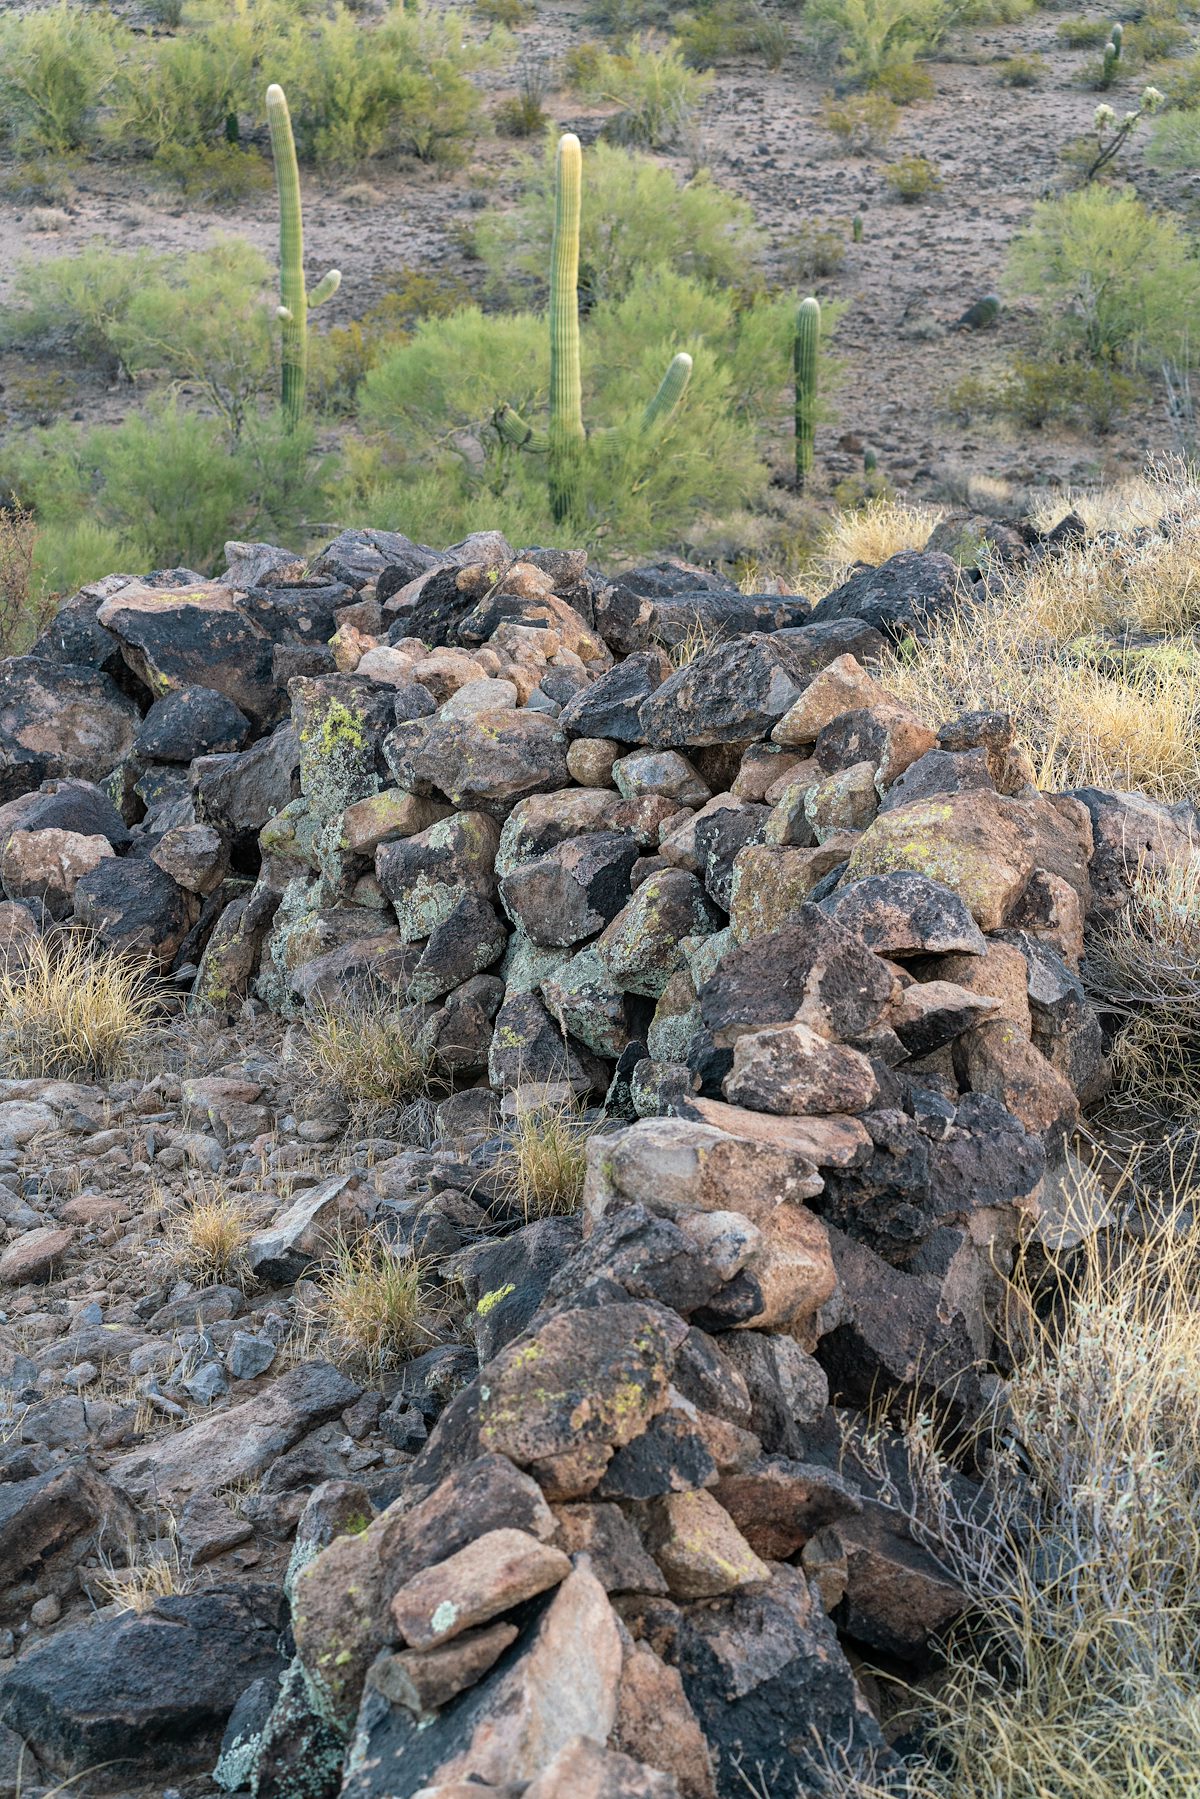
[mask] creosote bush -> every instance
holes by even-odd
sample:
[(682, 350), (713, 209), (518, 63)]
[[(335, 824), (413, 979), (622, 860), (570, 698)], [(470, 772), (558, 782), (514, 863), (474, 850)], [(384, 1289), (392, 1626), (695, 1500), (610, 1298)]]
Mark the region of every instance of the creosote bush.
[(107, 12), (61, 1), (42, 10), (12, 11), (0, 23), (0, 133), (21, 153), (60, 155), (86, 148), (97, 134), (100, 108), (116, 79), (119, 67), (133, 39)]
[(123, 1077), (147, 1063), (160, 1038), (158, 994), (146, 969), (106, 949), (94, 946), (82, 933), (67, 931), (35, 939), (22, 955), (0, 970), (0, 1068), (7, 1077), (25, 1079), (109, 1080)]
[(673, 144), (687, 127), (712, 85), (712, 75), (689, 67), (675, 42), (657, 48), (650, 39), (633, 41), (622, 53), (599, 48), (594, 56), (574, 64), (573, 84), (584, 99), (618, 106), (619, 113), (605, 125), (606, 135), (618, 143), (659, 149)]

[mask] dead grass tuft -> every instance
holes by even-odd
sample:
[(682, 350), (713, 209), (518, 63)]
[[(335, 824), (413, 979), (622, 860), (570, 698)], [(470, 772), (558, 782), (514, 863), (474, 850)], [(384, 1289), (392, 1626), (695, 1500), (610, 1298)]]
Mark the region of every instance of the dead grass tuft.
[(1111, 1057), (1117, 1089), (1111, 1104), (1123, 1124), (1195, 1139), (1200, 1132), (1200, 843), (1197, 858), (1162, 872), (1138, 871), (1130, 904), (1117, 920), (1091, 935), (1084, 972), (1092, 999), (1116, 1026)]
[(339, 1236), (331, 1246), (329, 1260), (321, 1276), (324, 1329), (337, 1359), (375, 1375), (401, 1364), (434, 1338), (434, 1306), (422, 1266), (413, 1257), (399, 1255), (377, 1230), (352, 1240)]
[(107, 1603), (114, 1603), (119, 1610), (141, 1616), (150, 1611), (159, 1599), (185, 1593), (192, 1589), (193, 1581), (181, 1558), (174, 1519), (170, 1519), (165, 1530), (150, 1544), (143, 1545), (130, 1538), (125, 1543), (122, 1565), (118, 1565), (102, 1551), (99, 1556), (100, 1570), (94, 1578), (94, 1586)]
[(159, 1036), (157, 993), (148, 969), (110, 951), (95, 947), (78, 932), (66, 932), (32, 941), (18, 965), (0, 969), (0, 1071), (17, 1078), (116, 1079), (143, 1065)]
[(577, 1104), (558, 1102), (531, 1104), (521, 1111), (494, 1168), (495, 1191), (504, 1207), (520, 1213), (525, 1220), (575, 1213), (582, 1199), (588, 1142), (596, 1127), (586, 1119)]
[(231, 1284), (245, 1287), (249, 1278), (246, 1250), (255, 1228), (242, 1197), (229, 1193), (218, 1182), (200, 1182), (178, 1210), (164, 1221), (163, 1238), (167, 1259), (179, 1274), (201, 1285)]
[(433, 1054), (415, 1037), (411, 1024), (393, 1000), (361, 1000), (344, 1009), (335, 1010), (322, 1004), (308, 1022), (307, 1036), (299, 1055), (314, 1082), (329, 1085), (356, 1123), (378, 1118), (393, 1110), (410, 1106), (429, 1091), (434, 1082)]

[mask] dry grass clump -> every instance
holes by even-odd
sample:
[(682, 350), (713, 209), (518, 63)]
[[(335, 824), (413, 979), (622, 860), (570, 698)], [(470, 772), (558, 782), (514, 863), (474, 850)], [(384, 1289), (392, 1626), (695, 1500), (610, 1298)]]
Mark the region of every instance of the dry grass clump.
[(340, 1236), (331, 1245), (329, 1260), (321, 1276), (324, 1330), (337, 1358), (374, 1375), (408, 1361), (417, 1350), (433, 1340), (433, 1301), (420, 1263), (411, 1256), (399, 1255), (377, 1230), (352, 1239)]
[(1157, 872), (1142, 868), (1134, 879), (1131, 903), (1117, 920), (1091, 935), (1084, 972), (1093, 1001), (1117, 1023), (1110, 1057), (1118, 1090), (1113, 1101), (1117, 1116), (1145, 1128), (1169, 1129), (1174, 1137), (1200, 1133), (1200, 842), (1196, 858)]
[(19, 965), (0, 968), (0, 1070), (9, 1077), (111, 1080), (126, 1075), (145, 1061), (158, 1035), (156, 990), (147, 969), (113, 952), (95, 946), (79, 933), (66, 932), (34, 940), (23, 952)]
[(520, 1112), (493, 1169), (494, 1189), (504, 1208), (520, 1213), (525, 1220), (571, 1214), (578, 1209), (583, 1194), (588, 1142), (596, 1127), (585, 1118), (578, 1105), (570, 1102), (531, 1103)]
[(100, 1568), (92, 1583), (106, 1602), (115, 1604), (120, 1612), (130, 1612), (140, 1617), (150, 1611), (159, 1599), (185, 1593), (192, 1589), (193, 1581), (181, 1558), (175, 1523), (171, 1518), (166, 1529), (149, 1545), (141, 1545), (131, 1538), (124, 1545), (123, 1564), (119, 1566), (101, 1551), (99, 1558)]
[(314, 1010), (299, 1057), (316, 1084), (328, 1084), (356, 1122), (380, 1117), (387, 1112), (410, 1105), (428, 1092), (434, 1080), (434, 1060), (432, 1052), (416, 1038), (411, 1025), (394, 1001), (363, 999), (337, 1010), (323, 1004)]
[(817, 570), (832, 588), (844, 582), (855, 562), (877, 566), (902, 550), (922, 550), (943, 515), (940, 510), (910, 503), (891, 495), (880, 494), (860, 508), (839, 513), (831, 525), (818, 559)]
[(1068, 586), (1055, 584), (1045, 605), (1049, 574), (1036, 583), (938, 620), (916, 653), (889, 655), (882, 675), (886, 685), (935, 728), (960, 709), (998, 709), (1012, 714), (1019, 741), (1032, 757), (1039, 785), (1049, 789), (1086, 785), (1139, 790), (1168, 801), (1200, 791), (1200, 663), (1192, 648), (1166, 643), (1151, 651), (1103, 645), (1069, 633), (1068, 609), (1075, 607)]
[(216, 1182), (201, 1182), (185, 1199), (182, 1208), (165, 1222), (163, 1232), (165, 1253), (172, 1267), (181, 1275), (201, 1285), (245, 1285), (249, 1277), (246, 1248), (256, 1228), (241, 1198), (228, 1192)]
[[(1034, 1327), (983, 1445), (991, 1461), (987, 1505), (966, 1516), (928, 1425), (919, 1419), (909, 1433), (909, 1473), (918, 1495), (915, 1505), (893, 1480), (887, 1500), (913, 1518), (916, 1535), (971, 1597), (974, 1615), (952, 1640), (934, 1701), (910, 1696), (930, 1736), (905, 1789), (915, 1799), (1148, 1799), (1200, 1794), (1200, 1229), (1186, 1182), (1160, 1203), (1151, 1226), (1129, 1234), (1095, 1236), (1053, 1269), (1055, 1323)], [(1044, 1284), (1017, 1276), (1018, 1295), (1031, 1305), (1045, 1300)], [(841, 1790), (870, 1799), (871, 1787), (847, 1782)]]

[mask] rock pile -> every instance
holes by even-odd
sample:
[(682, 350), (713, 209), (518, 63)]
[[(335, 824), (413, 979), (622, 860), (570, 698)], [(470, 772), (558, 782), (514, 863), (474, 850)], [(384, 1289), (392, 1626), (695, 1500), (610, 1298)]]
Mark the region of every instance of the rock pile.
[[(964, 1598), (888, 1509), (844, 1439), (846, 1417), (875, 1404), (895, 1423), (917, 1402), (964, 1434), (988, 1402), (998, 1281), (1019, 1234), (1055, 1204), (1084, 1106), (1106, 1083), (1101, 1028), (1078, 977), (1088, 927), (1120, 910), (1137, 865), (1190, 854), (1191, 813), (1120, 793), (1042, 794), (1003, 714), (965, 714), (930, 728), (887, 691), (880, 652), (972, 596), (970, 578), (936, 548), (856, 572), (824, 601), (741, 593), (702, 571), (667, 561), (609, 583), (571, 551), (513, 548), (488, 532), (440, 554), (386, 532), (345, 532), (310, 566), (269, 545), (231, 545), (225, 576), (112, 577), (73, 598), (31, 654), (0, 665), (0, 951), (16, 966), (36, 933), (75, 919), (108, 945), (151, 958), (196, 1014), (249, 1027), (267, 1009), (291, 1019), (389, 994), (451, 1088), (427, 1148), (388, 1143), (267, 1208), (250, 1248), (260, 1295), (186, 1288), (82, 1318), (32, 1356), (13, 1349), (0, 1378), (36, 1423), (5, 1453), (0, 1549), (14, 1623), (75, 1593), (98, 1536), (128, 1537), (155, 1503), (174, 1507), (208, 1586), (35, 1636), (0, 1681), (0, 1717), (49, 1770), (123, 1791), (219, 1754), (217, 1786), (267, 1797), (718, 1799), (822, 1791), (830, 1766), (886, 1777), (895, 1762), (846, 1648), (918, 1665)], [(333, 1222), (379, 1223), (462, 1295), (463, 1342), (441, 1342), (367, 1393), (325, 1361), (276, 1362), (296, 1284), (311, 1274)], [(74, 1130), (107, 1146), (95, 1090), (10, 1081), (0, 1096), (0, 1190), (9, 1237), (0, 1278), (17, 1287), (52, 1277), (105, 1212), (97, 1193), (36, 1207), (16, 1187), (22, 1145)], [(268, 1069), (242, 1059), (216, 1077), (155, 1085), (149, 1104), (175, 1161), (219, 1170), (282, 1153), (296, 1127)], [(548, 1100), (592, 1109), (586, 1187), (578, 1215), (521, 1220), (488, 1186), (513, 1119)], [(124, 1412), (57, 1392), (64, 1372), (111, 1357), (177, 1379), (174, 1434), (139, 1433)], [(1072, 529), (1011, 537), (1012, 557), (1052, 554)], [(288, 1544), (287, 1576), (262, 1580), (254, 1543)]]

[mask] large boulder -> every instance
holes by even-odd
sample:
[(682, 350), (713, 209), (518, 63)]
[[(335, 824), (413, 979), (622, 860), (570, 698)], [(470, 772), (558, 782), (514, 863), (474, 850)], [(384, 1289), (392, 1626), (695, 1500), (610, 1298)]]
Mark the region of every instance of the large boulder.
[(931, 623), (950, 612), (972, 593), (971, 584), (950, 557), (938, 551), (925, 552), (902, 550), (877, 567), (856, 566), (845, 582), (818, 602), (811, 615), (814, 623), (857, 618), (878, 630), (893, 641), (925, 635)]
[(272, 679), (273, 641), (245, 612), (229, 589), (214, 582), (202, 582), (178, 590), (149, 587), (132, 581), (100, 605), (98, 622), (117, 639), (127, 666), (156, 698), (174, 690), (202, 686), (220, 692), (259, 728), (279, 716), (284, 698)]
[(92, 667), (64, 664), (33, 656), (0, 660), (0, 803), (19, 797), (51, 778), (76, 777), (91, 782), (101, 781), (131, 748), (140, 719), (137, 707), (109, 676)]

